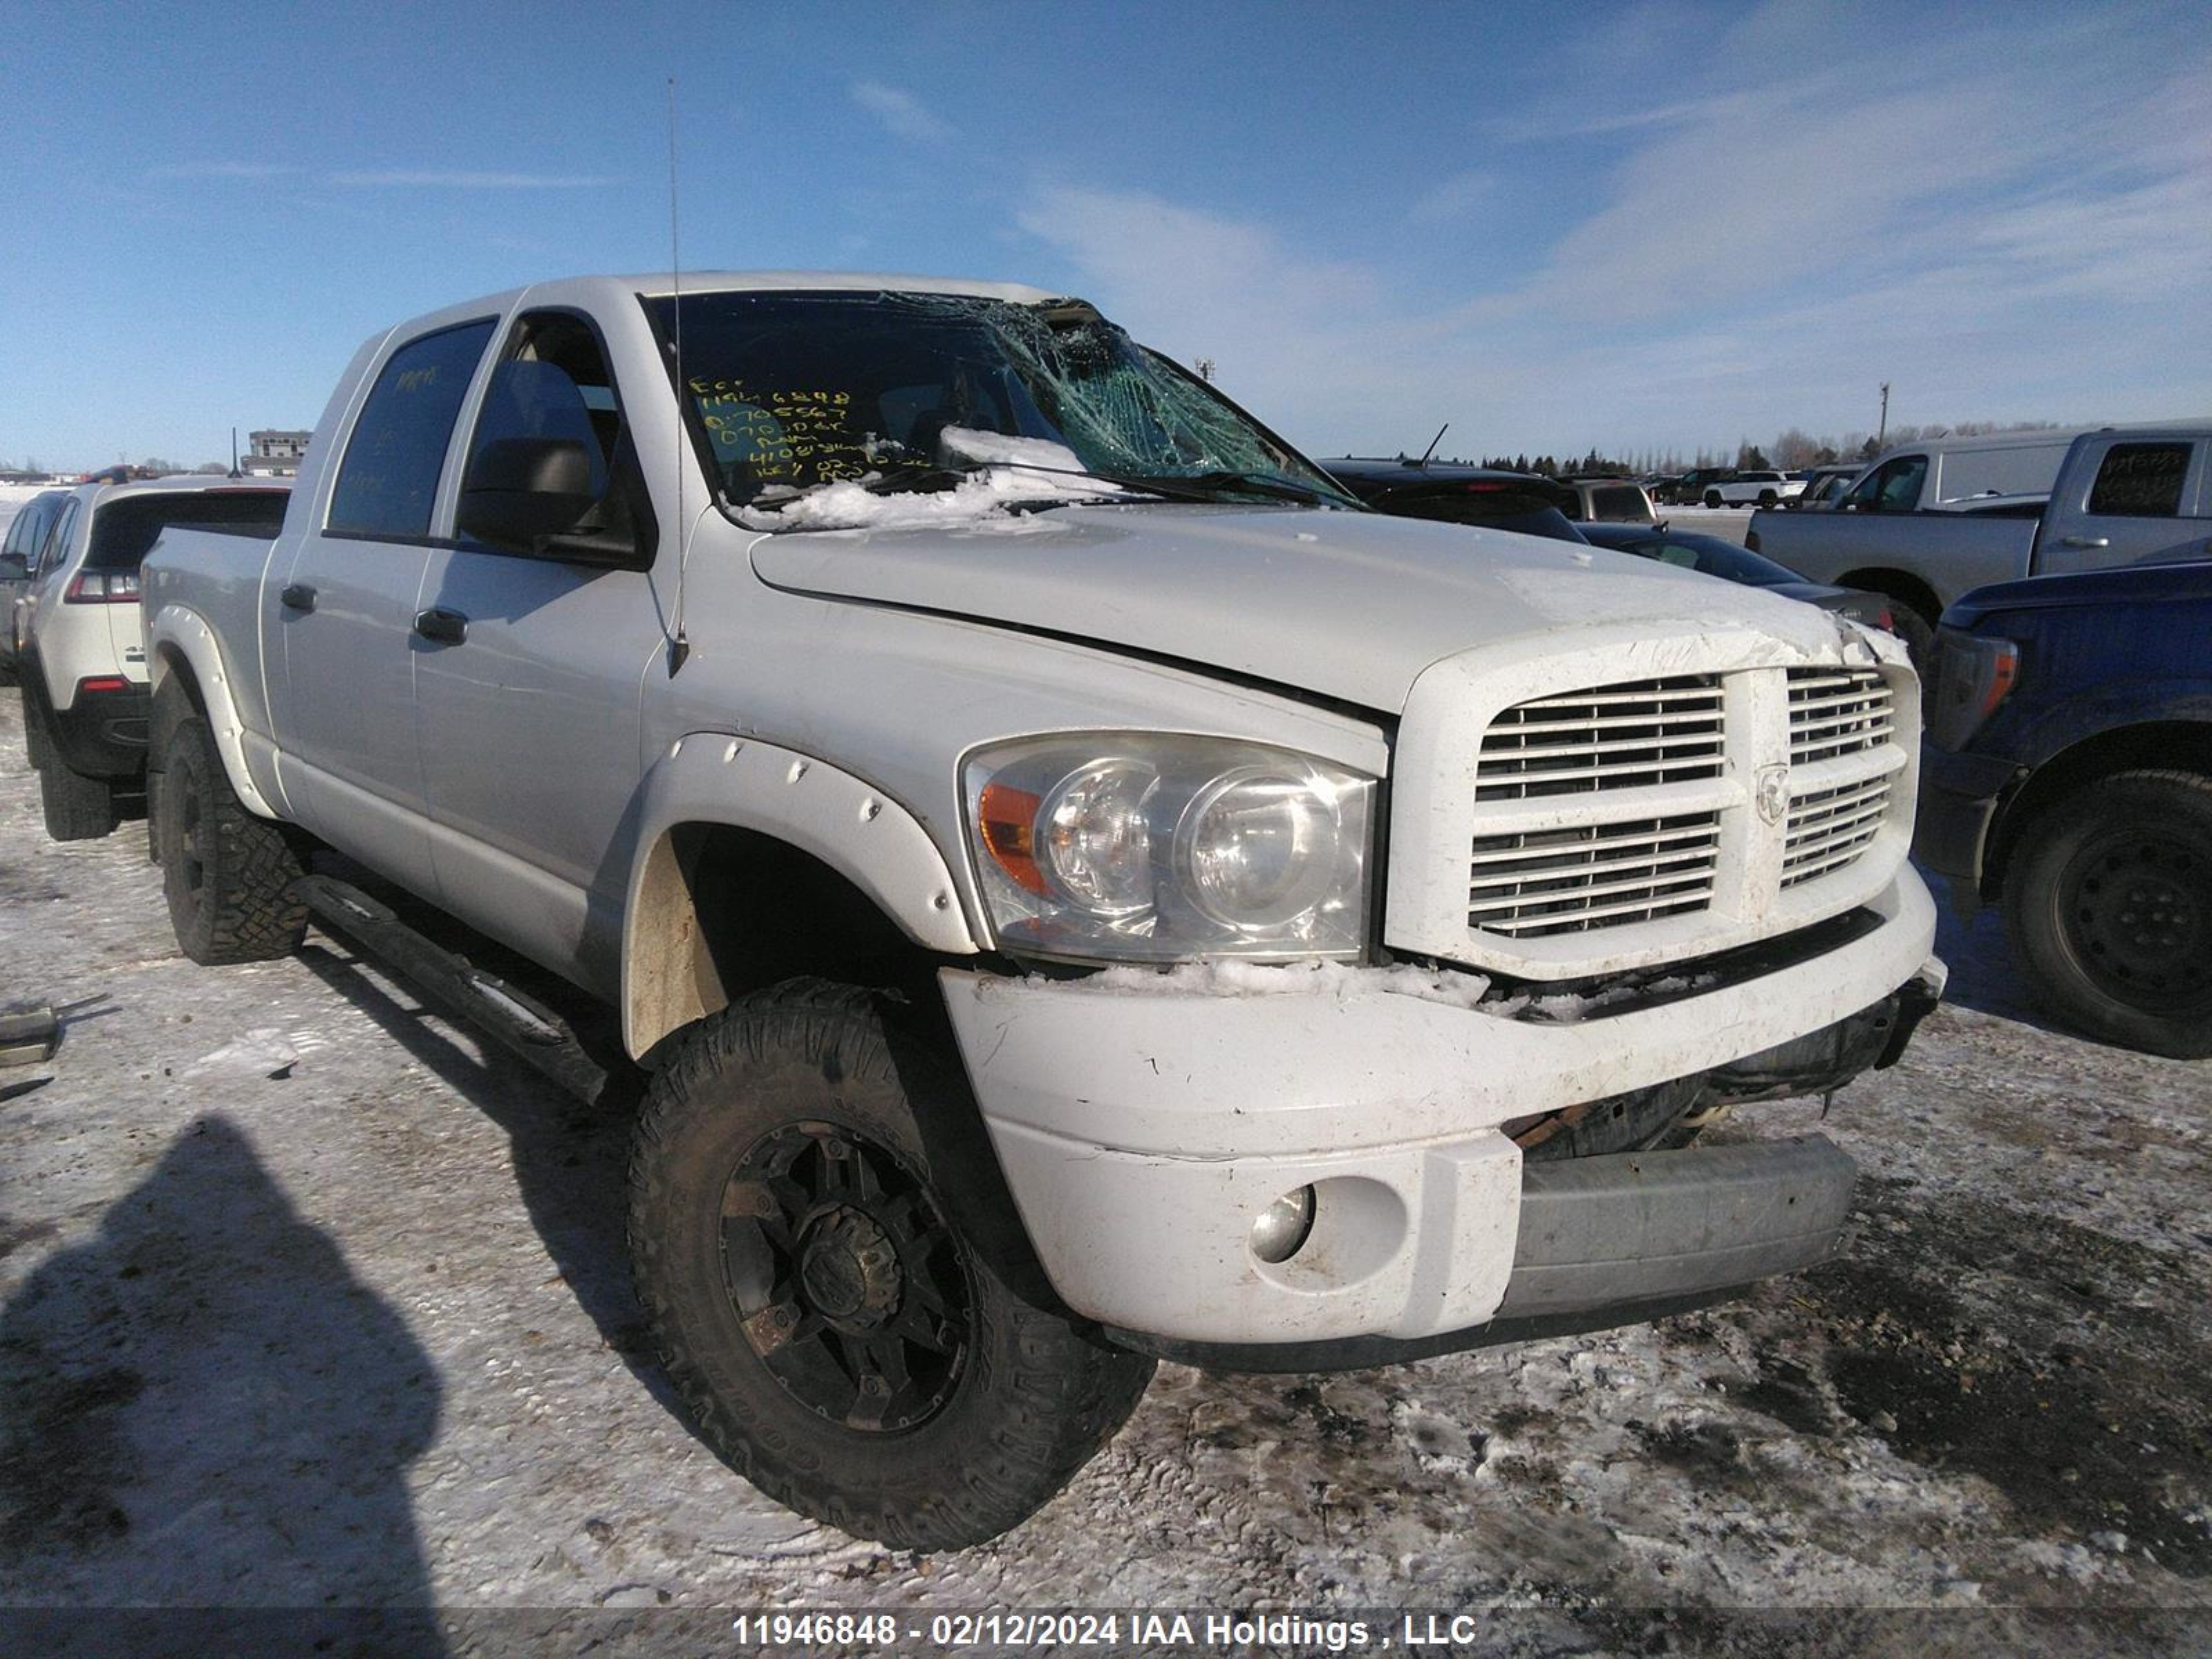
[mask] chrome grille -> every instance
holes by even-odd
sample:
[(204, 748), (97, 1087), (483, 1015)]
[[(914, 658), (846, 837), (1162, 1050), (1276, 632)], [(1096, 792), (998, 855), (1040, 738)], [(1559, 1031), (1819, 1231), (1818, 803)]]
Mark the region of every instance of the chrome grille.
[(1529, 701), (1504, 710), (1484, 734), (1475, 779), (1475, 799), (1483, 801), (1638, 787), (1719, 776), (1722, 769), (1723, 692), (1718, 676), (1697, 674), (1617, 684)]
[(1792, 800), (1788, 817), (1781, 886), (1786, 890), (1839, 870), (1857, 860), (1879, 833), (1889, 811), (1890, 779), (1887, 774), (1798, 796)]
[(1473, 841), (1468, 925), (1479, 931), (1525, 939), (1626, 925), (1706, 908), (1711, 903), (1718, 853), (1719, 816), (1716, 811), (1480, 837)]
[(1892, 691), (1877, 670), (1795, 666), (1788, 671), (1791, 765), (1800, 766), (1869, 750), (1888, 741), (1893, 730)]

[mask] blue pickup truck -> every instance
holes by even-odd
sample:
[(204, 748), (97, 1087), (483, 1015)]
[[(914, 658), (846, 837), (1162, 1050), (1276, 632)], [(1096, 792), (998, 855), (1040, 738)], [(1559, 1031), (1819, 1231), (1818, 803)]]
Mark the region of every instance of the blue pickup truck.
[(2212, 1055), (2212, 561), (2197, 558), (2000, 583), (1969, 592), (1943, 612), (1936, 647), (1914, 851), (1921, 863), (1949, 878), (1954, 899), (1969, 909), (1999, 902), (2033, 1000), (2051, 1017), (2111, 1042), (2185, 1059)]

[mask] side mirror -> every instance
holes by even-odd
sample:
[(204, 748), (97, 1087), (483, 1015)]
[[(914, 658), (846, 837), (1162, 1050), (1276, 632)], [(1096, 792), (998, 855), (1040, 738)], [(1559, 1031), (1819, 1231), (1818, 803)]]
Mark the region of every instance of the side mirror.
[(0, 580), (20, 580), (27, 577), (27, 556), (21, 552), (0, 554)]
[(477, 452), (469, 466), (457, 514), (457, 527), (465, 534), (493, 544), (531, 550), (537, 540), (569, 530), (595, 503), (592, 461), (581, 441), (562, 438), (507, 438), (490, 441)]

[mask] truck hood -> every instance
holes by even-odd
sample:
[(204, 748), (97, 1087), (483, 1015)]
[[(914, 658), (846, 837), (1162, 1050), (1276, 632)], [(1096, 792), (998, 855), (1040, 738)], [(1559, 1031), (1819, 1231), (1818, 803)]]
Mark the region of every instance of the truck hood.
[(1681, 629), (1759, 628), (1814, 652), (1835, 652), (1838, 626), (1812, 608), (1715, 579), (1600, 549), (1475, 528), (1370, 514), (1272, 507), (1085, 505), (952, 527), (772, 532), (754, 542), (751, 562), (761, 579), (785, 591), (934, 611), (1129, 648), (1305, 690), (1395, 714), (1425, 667), (1468, 648), (1593, 626), (1644, 623)]

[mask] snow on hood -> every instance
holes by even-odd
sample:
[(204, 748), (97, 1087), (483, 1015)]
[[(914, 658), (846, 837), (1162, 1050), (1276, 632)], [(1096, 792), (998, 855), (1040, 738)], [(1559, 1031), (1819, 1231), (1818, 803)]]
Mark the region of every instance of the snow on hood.
[(947, 465), (976, 465), (980, 470), (951, 488), (939, 491), (876, 494), (863, 486), (878, 474), (813, 488), (786, 505), (772, 508), (740, 507), (736, 517), (747, 527), (758, 530), (833, 531), (991, 526), (998, 533), (1025, 533), (1044, 527), (1036, 519), (1008, 512), (1012, 502), (1099, 499), (1125, 493), (1120, 485), (1066, 475), (1082, 473), (1083, 463), (1073, 451), (1057, 442), (948, 426), (939, 437), (939, 454)]
[[(1376, 514), (1279, 507), (1079, 503), (1012, 520), (945, 518), (912, 526), (877, 522), (852, 534), (772, 534), (754, 543), (751, 561), (763, 580), (788, 590), (972, 617), (1142, 650), (1396, 713), (1423, 668), (1470, 647), (1586, 626), (1652, 624), (1679, 632), (1754, 628), (1804, 652), (1834, 658), (1840, 634), (1826, 612), (1735, 584), (1589, 546)], [(993, 532), (1014, 524), (1027, 532), (1016, 544)]]

